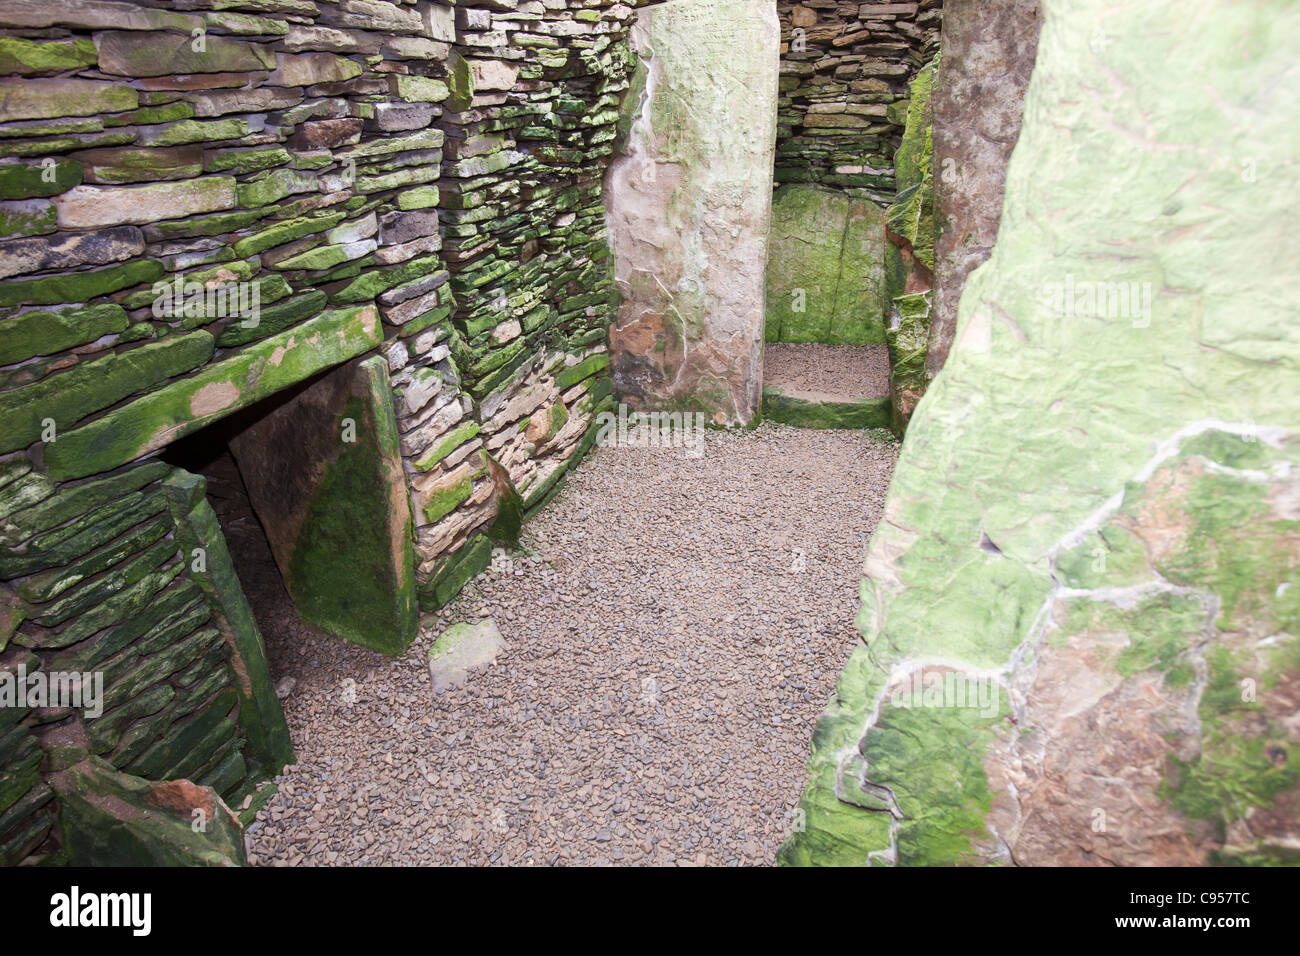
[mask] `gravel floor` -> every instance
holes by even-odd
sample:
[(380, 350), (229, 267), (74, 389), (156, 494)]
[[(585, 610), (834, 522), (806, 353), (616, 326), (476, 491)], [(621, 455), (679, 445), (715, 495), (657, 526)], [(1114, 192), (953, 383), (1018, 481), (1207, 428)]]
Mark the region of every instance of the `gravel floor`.
[(858, 400), (884, 397), (890, 395), (890, 365), (887, 347), (883, 345), (859, 346), (842, 346), (815, 344), (770, 343), (765, 347), (764, 364), (764, 385), (781, 389), (786, 394), (814, 401)]
[[(523, 549), (499, 560), (441, 614), (427, 617), (421, 637), (399, 661), (319, 635), (297, 624), (283, 604), (258, 607), (276, 680), (294, 684), (284, 703), (299, 762), (280, 777), (280, 788), (249, 829), (250, 862), (266, 864), (769, 864), (789, 830), (805, 776), (811, 732), (854, 641), (857, 581), (868, 538), (878, 519), (897, 449), (854, 432), (801, 430), (767, 424), (752, 432), (709, 432), (702, 459), (679, 449), (596, 448), (549, 507), (525, 528)], [(435, 700), (426, 667), (427, 648), (443, 626), (492, 615), (510, 646), (493, 667)]]

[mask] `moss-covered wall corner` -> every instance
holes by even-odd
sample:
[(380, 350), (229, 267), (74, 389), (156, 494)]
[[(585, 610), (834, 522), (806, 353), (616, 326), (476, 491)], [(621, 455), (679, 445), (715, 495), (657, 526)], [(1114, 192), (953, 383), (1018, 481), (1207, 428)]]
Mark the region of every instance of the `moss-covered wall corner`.
[(1290, 37), (1300, 25), (1300, 13), (1289, 3), (1212, 0), (1198, 9), (1213, 31), (1173, 0), (1048, 0), (1024, 121), (1008, 173), (1001, 229), (992, 256), (965, 284), (951, 355), (912, 417), (881, 525), (869, 546), (859, 619), (862, 637), (815, 732), (803, 807), (806, 826), (782, 847), (785, 864), (1294, 864), (1300, 821), (1295, 712), (1300, 704), (1300, 463), (1300, 277), (1286, 259), (1300, 176), (1287, 160), (1300, 146)]

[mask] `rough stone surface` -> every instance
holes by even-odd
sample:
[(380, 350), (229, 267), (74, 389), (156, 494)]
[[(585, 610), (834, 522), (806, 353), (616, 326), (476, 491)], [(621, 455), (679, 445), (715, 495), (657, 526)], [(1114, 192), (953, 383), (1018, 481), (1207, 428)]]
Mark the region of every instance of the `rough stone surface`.
[(882, 308), (884, 285), (884, 214), (869, 200), (855, 199), (837, 190), (797, 184), (780, 187), (774, 196), (766, 282), (767, 291), (765, 337), (768, 342), (821, 343), (836, 345), (883, 344), (885, 336)]
[(446, 628), (434, 641), (428, 652), (429, 673), (434, 693), (440, 695), (453, 688), (463, 687), (474, 673), (493, 664), (507, 648), (506, 644), (495, 622), (488, 618), (472, 624), (458, 623)]
[(221, 362), (209, 365), (196, 375), (170, 384), (52, 441), (45, 450), (45, 460), (51, 474), (61, 479), (81, 477), (111, 468), (162, 447), (181, 436), (373, 347), (379, 340), (378, 318), (372, 307), (331, 311), (291, 330), (265, 340)]
[[(959, 302), (968, 275), (988, 258), (998, 236), (1008, 164), (1020, 132), (1026, 93), (1034, 66), (1044, 11), (1042, 0), (1018, 0), (989, 4), (976, 0), (946, 0), (942, 43), (944, 55), (933, 89), (935, 193), (940, 229), (935, 241), (935, 256), (939, 263), (926, 368), (931, 379), (941, 369), (952, 346)], [(1105, 27), (1099, 27), (1103, 45), (1111, 34)]]
[(932, 57), (938, 45), (940, 23), (944, 13), (942, 0), (905, 4), (835, 0), (800, 3), (795, 0), (777, 0), (782, 29), (781, 91), (775, 179), (778, 184), (807, 183), (837, 189), (884, 206), (892, 202), (895, 191), (894, 162), (909, 98), (909, 84), (916, 71)]
[[(882, 522), (868, 552), (859, 623), (863, 637), (814, 736), (804, 808), (808, 827), (784, 845), (785, 862), (817, 864), (1153, 864), (1294, 862), (1298, 828), (1295, 716), (1300, 682), (1300, 521), (1298, 276), (1287, 264), (1287, 237), (1297, 209), (1297, 170), (1281, 160), (1298, 149), (1297, 89), (1273, 82), (1293, 62), (1288, 38), (1300, 24), (1291, 4), (1204, 3), (1193, 17), (1182, 3), (1048, 0), (1024, 121), (1007, 176), (1002, 226), (992, 257), (966, 281), (952, 353), (913, 417)], [(984, 707), (955, 692), (957, 679), (989, 693)]]
[[(0, 3), (0, 220), (8, 274), (0, 284), (0, 420), (6, 448), (0, 470), (0, 651), (38, 664), (112, 654), (123, 675), (109, 714), (85, 727), (92, 751), (144, 779), (185, 772), (237, 803), (283, 757), (273, 709), (255, 676), (262, 652), (209, 513), (188, 497), (182, 509), (151, 480), (133, 485), (136, 457), (175, 456), (224, 434), (233, 417), (265, 411), (309, 378), (360, 357), (376, 416), (387, 404), (390, 456), (361, 482), (367, 506), (387, 492), (386, 516), (413, 514), (410, 528), (384, 540), (409, 542), (415, 554), (387, 566), (415, 567), (419, 600), (434, 608), (452, 599), (552, 496), (595, 439), (594, 418), (612, 404), (606, 338), (616, 301), (601, 193), (633, 60), (626, 41), (636, 3), (485, 3), (468, 6), (362, 0), (253, 0), (144, 5), (97, 0)], [(42, 738), (25, 732), (0, 743), (0, 769), (23, 794), (0, 814), (0, 861), (62, 862)], [(405, 597), (384, 607), (354, 600), (376, 644), (398, 647), (409, 632), (411, 580), (393, 584), (370, 547), (356, 587), (316, 588), (339, 604), (367, 589)], [(336, 543), (365, 518), (349, 504), (319, 539)], [(211, 300), (220, 290), (259, 293), (255, 316)], [(172, 309), (165, 291), (209, 296)], [(335, 546), (324, 567), (334, 573), (349, 549)], [(208, 555), (206, 572), (175, 548)], [(358, 446), (374, 436), (362, 413)], [(337, 580), (318, 568), (297, 578)]]
[(290, 594), (304, 619), (315, 626), (382, 651), (400, 654), (414, 637), (417, 629), (411, 517), (386, 367), (379, 357), (342, 366), (319, 378), (238, 433), (229, 443)]
[[(186, 781), (154, 783), (117, 771), (105, 761), (91, 757), (51, 778), (59, 796), (64, 843), (69, 863), (75, 866), (241, 866), (245, 861), (243, 838), (237, 819), (213, 791)], [(194, 826), (201, 818), (204, 827)]]
[(746, 424), (759, 409), (764, 308), (763, 276), (766, 265), (775, 131), (779, 32), (774, 0), (725, 0), (719, 3), (681, 0), (642, 12), (633, 31), (642, 95), (628, 97), (630, 133), (622, 155), (612, 166), (605, 189), (617, 281), (624, 299), (610, 337), (616, 388), (625, 399), (642, 407), (690, 407), (704, 412), (719, 424)]

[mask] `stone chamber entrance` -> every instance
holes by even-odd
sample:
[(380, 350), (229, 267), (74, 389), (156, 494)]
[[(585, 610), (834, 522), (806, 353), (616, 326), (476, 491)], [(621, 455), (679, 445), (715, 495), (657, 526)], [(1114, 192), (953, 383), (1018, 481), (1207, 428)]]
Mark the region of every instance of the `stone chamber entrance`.
[[(190, 9), (62, 1), (0, 8), (0, 510), (0, 861), (7, 865), (106, 864), (1192, 865), (1293, 863), (1299, 838), (1300, 532), (1297, 278), (1284, 255), (1300, 189), (1293, 189), (1297, 84), (1284, 85), (1297, 13), (1211, 0), (1192, 13), (1172, 0), (524, 0), (327, 3)], [(257, 289), (259, 316), (160, 310), (160, 290)], [(100, 677), (103, 706), (17, 695), (38, 684), (86, 689)]]
[(401, 474), (399, 449), (373, 439), (384, 431), (373, 422), (376, 409), (364, 369), (356, 362), (320, 374), (175, 441), (162, 452), (160, 460), (202, 478), (241, 586), (251, 606), (272, 661), (304, 630), (314, 630), (390, 653), (399, 653), (414, 636), (417, 616), (409, 593), (403, 594), (401, 580), (410, 578), (410, 548), (404, 540), (406, 527), (389, 523), (392, 474)]

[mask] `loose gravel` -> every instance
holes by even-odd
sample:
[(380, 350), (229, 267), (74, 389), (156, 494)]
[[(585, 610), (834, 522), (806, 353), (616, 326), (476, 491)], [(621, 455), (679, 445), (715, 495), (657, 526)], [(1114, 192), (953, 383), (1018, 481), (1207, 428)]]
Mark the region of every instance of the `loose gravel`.
[[(526, 529), (520, 550), (497, 553), (493, 566), (439, 614), (426, 616), (420, 636), (405, 656), (395, 660), (311, 631), (274, 600), (258, 609), (298, 758), (248, 830), (250, 861), (266, 865), (391, 864), (556, 864), (769, 865), (793, 825), (814, 725), (857, 638), (853, 622), (861, 564), (896, 459), (896, 447), (858, 432), (801, 430), (766, 423), (752, 432), (708, 432), (700, 458), (681, 448), (597, 448), (570, 477), (563, 491)], [(472, 676), (466, 686), (434, 698), (426, 665), (429, 646), (444, 626), (491, 616), (509, 645), (493, 666)]]
[(863, 400), (885, 397), (890, 394), (890, 364), (887, 347), (883, 345), (857, 346), (840, 346), (821, 344), (770, 343), (764, 349), (764, 385), (778, 388), (788, 395), (812, 401)]

